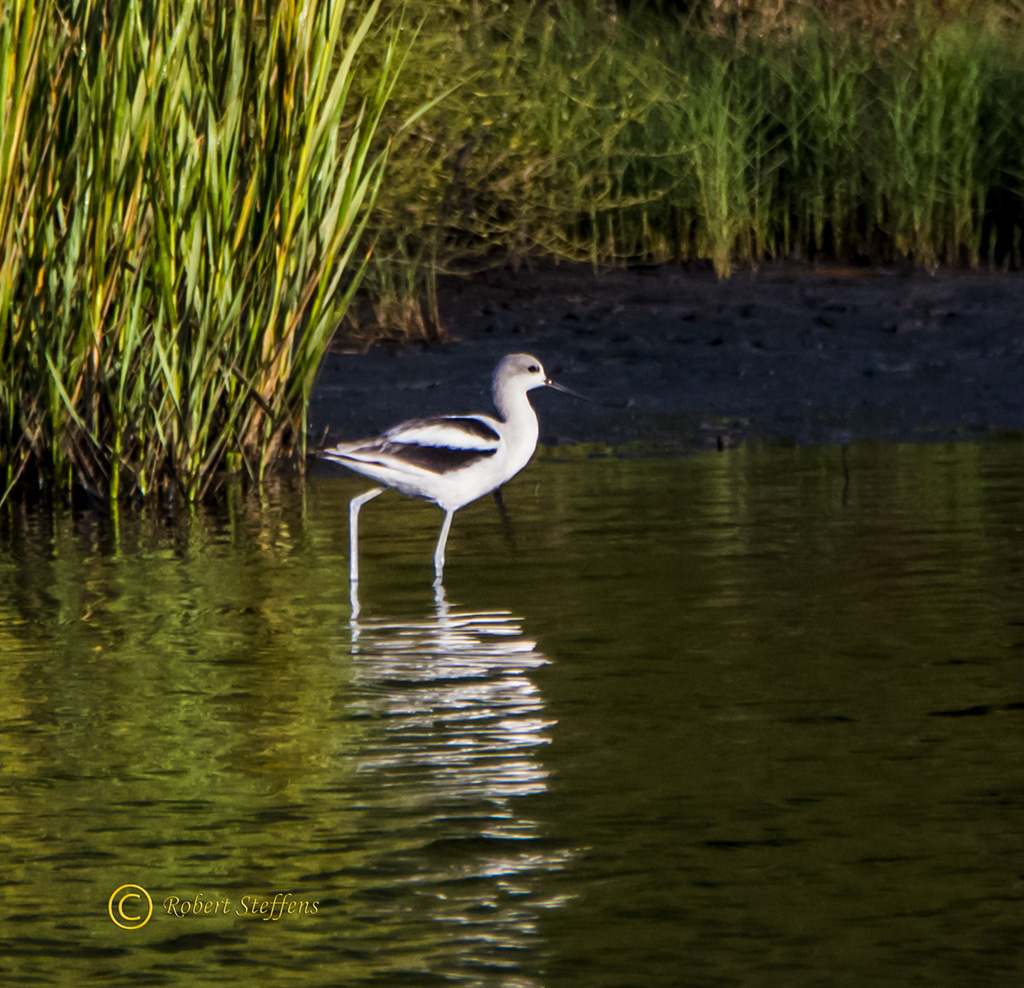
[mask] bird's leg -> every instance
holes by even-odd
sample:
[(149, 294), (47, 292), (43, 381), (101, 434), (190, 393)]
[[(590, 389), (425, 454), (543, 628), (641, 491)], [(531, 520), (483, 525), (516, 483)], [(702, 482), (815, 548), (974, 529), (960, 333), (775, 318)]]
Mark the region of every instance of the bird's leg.
[(349, 514), (350, 542), (350, 582), (354, 583), (358, 582), (358, 519), (359, 511), (362, 505), (383, 493), (385, 488), (379, 486), (352, 499), (350, 503)]
[(435, 583), (440, 585), (442, 578), (445, 559), (445, 549), (454, 513), (454, 509), (446, 509), (446, 515), (441, 530), (434, 556), (435, 574)]
[(503, 532), (506, 542), (512, 549), (516, 549), (511, 520), (504, 502), (500, 486), (493, 491), (502, 522)]

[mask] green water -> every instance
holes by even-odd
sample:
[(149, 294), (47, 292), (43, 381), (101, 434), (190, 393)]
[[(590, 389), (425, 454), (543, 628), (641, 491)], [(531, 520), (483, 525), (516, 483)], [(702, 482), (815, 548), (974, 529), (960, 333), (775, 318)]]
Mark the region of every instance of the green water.
[(0, 545), (0, 984), (223, 985), (741, 986), (1012, 985), (1023, 975), (1024, 855), (1024, 443), (1012, 438), (983, 444), (851, 446), (810, 448), (758, 446), (671, 460), (547, 452), (506, 489), (514, 546), (506, 541), (492, 501), (459, 512), (452, 533), (443, 595), (430, 586), (439, 511), (389, 494), (364, 508), (359, 619), (352, 622), (347, 577), (347, 500), (363, 486), (339, 472), (256, 499), (233, 497), (219, 515), (103, 517), (7, 513)]

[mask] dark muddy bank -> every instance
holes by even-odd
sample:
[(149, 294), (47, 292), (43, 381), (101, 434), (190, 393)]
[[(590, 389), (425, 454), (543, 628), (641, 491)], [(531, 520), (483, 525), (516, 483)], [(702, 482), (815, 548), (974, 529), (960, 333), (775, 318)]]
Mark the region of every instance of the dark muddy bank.
[(535, 270), (491, 272), (466, 280), (450, 278), (442, 283), (441, 310), (453, 341), (432, 347), (374, 348), (363, 355), (338, 347), (326, 361), (314, 395), (310, 418), (315, 439), (357, 438), (416, 415), (490, 410), (489, 381), (493, 366), (504, 353), (527, 350), (540, 358), (551, 375), (574, 389), (626, 408), (601, 408), (551, 392), (535, 393), (543, 443), (599, 442), (617, 446), (639, 445), (661, 452), (727, 445), (752, 437), (813, 444), (871, 438), (917, 441), (980, 437), (1001, 431), (1024, 431), (1024, 279), (1021, 275), (939, 274), (773, 268), (719, 282), (713, 275), (665, 267), (596, 273), (583, 266), (553, 266)]

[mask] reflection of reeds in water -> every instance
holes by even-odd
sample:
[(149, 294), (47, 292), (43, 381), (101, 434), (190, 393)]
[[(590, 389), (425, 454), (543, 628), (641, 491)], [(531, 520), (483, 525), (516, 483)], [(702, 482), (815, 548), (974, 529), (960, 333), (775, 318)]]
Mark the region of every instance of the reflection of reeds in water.
[[(398, 623), (390, 619), (353, 622), (356, 698), (349, 710), (364, 721), (363, 741), (357, 763), (363, 797), (374, 804), (375, 818), (387, 818), (390, 839), (376, 844), (382, 852), (372, 867), (395, 893), (403, 927), (411, 920), (409, 900), (395, 888), (400, 886), (415, 893), (414, 915), (431, 926), (429, 957), (405, 958), (402, 963), (422, 964), (435, 973), (519, 961), (524, 947), (536, 947), (539, 912), (562, 905), (563, 897), (553, 894), (544, 879), (564, 869), (570, 853), (549, 845), (542, 822), (522, 814), (517, 797), (544, 794), (549, 774), (537, 755), (554, 722), (544, 717), (544, 698), (530, 674), (548, 662), (509, 612), (453, 612), (439, 590), (435, 615), (423, 621)], [(415, 937), (402, 939), (414, 951)]]

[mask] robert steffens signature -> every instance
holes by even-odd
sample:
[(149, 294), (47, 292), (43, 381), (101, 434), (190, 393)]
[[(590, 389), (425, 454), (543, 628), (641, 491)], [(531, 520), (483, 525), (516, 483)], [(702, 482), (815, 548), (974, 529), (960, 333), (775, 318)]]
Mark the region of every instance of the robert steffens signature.
[(257, 895), (243, 895), (237, 904), (227, 897), (219, 899), (206, 899), (203, 892), (192, 897), (183, 899), (178, 896), (169, 896), (162, 901), (166, 914), (178, 917), (206, 915), (247, 915), (261, 917), (265, 922), (281, 920), (284, 916), (305, 915), (317, 915), (319, 900), (296, 899), (292, 893), (276, 893), (272, 899)]

